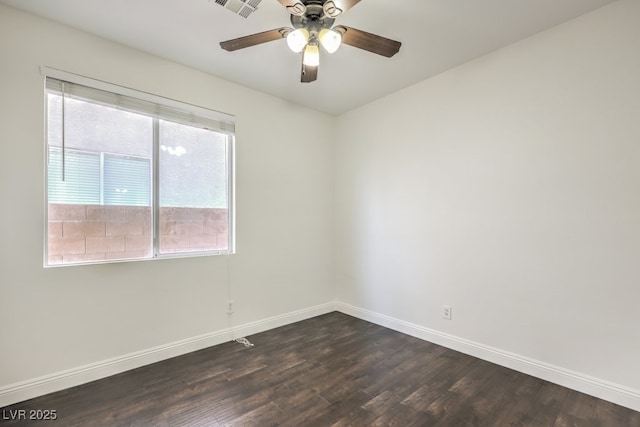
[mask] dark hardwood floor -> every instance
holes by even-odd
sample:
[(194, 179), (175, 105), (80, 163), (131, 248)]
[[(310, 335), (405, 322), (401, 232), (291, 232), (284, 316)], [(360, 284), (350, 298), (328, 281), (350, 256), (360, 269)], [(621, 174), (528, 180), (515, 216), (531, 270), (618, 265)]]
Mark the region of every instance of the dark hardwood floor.
[(255, 346), (251, 348), (231, 342), (140, 368), (97, 381), (0, 409), (6, 419), (12, 410), (56, 410), (57, 421), (20, 421), (0, 420), (1, 425), (119, 426), (375, 426), (602, 426), (623, 427), (640, 426), (640, 413), (363, 321), (335, 312), (248, 337)]

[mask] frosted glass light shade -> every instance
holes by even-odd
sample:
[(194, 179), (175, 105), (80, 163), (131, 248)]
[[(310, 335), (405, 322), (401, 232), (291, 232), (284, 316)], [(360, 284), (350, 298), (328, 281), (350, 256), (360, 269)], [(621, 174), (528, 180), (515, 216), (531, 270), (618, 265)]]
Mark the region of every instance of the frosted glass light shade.
[(307, 66), (319, 66), (319, 49), (317, 44), (308, 44), (305, 49), (303, 55), (303, 64)]
[(322, 29), (319, 34), (318, 38), (324, 49), (329, 53), (333, 53), (340, 47), (342, 38), (340, 33), (336, 31), (328, 29)]
[(300, 53), (304, 48), (307, 44), (309, 39), (309, 33), (307, 29), (303, 28), (300, 28), (296, 30), (291, 32), (287, 36), (287, 43), (289, 47), (293, 52)]

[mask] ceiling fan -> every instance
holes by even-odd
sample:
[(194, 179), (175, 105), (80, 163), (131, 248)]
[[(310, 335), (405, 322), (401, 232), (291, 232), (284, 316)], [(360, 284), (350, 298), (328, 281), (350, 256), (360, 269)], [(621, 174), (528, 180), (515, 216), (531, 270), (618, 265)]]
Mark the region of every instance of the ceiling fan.
[(302, 53), (302, 61), (301, 82), (306, 83), (316, 81), (319, 63), (319, 45), (329, 53), (335, 52), (342, 43), (390, 58), (397, 53), (401, 46), (400, 42), (343, 25), (333, 26), (335, 19), (362, 0), (278, 0), (287, 10), (290, 14), (290, 20), (293, 28), (287, 27), (280, 28), (221, 42), (220, 45), (224, 50), (233, 51), (276, 40), (286, 38), (289, 48), (296, 53)]

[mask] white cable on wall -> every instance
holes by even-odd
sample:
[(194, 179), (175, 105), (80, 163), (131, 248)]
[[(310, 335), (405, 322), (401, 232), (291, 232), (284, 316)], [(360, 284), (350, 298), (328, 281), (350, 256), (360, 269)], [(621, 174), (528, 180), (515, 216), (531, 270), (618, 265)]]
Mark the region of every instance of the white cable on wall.
[(226, 269), (227, 277), (226, 281), (227, 283), (227, 312), (228, 326), (230, 333), (231, 341), (234, 341), (244, 345), (246, 347), (253, 347), (254, 345), (248, 341), (246, 337), (241, 337), (235, 338), (235, 332), (233, 324), (233, 310), (232, 287), (231, 273), (230, 262), (230, 253), (225, 256)]

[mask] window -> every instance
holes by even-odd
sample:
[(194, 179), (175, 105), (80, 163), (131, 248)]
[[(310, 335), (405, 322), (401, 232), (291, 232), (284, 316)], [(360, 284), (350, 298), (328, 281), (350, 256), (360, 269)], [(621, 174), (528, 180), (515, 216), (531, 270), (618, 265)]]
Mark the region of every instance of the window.
[(233, 168), (234, 124), (231, 116), (124, 88), (57, 71), (47, 69), (46, 87), (47, 103), (47, 241), (45, 245), (45, 265), (59, 265), (209, 254), (232, 253), (234, 249), (233, 222)]

